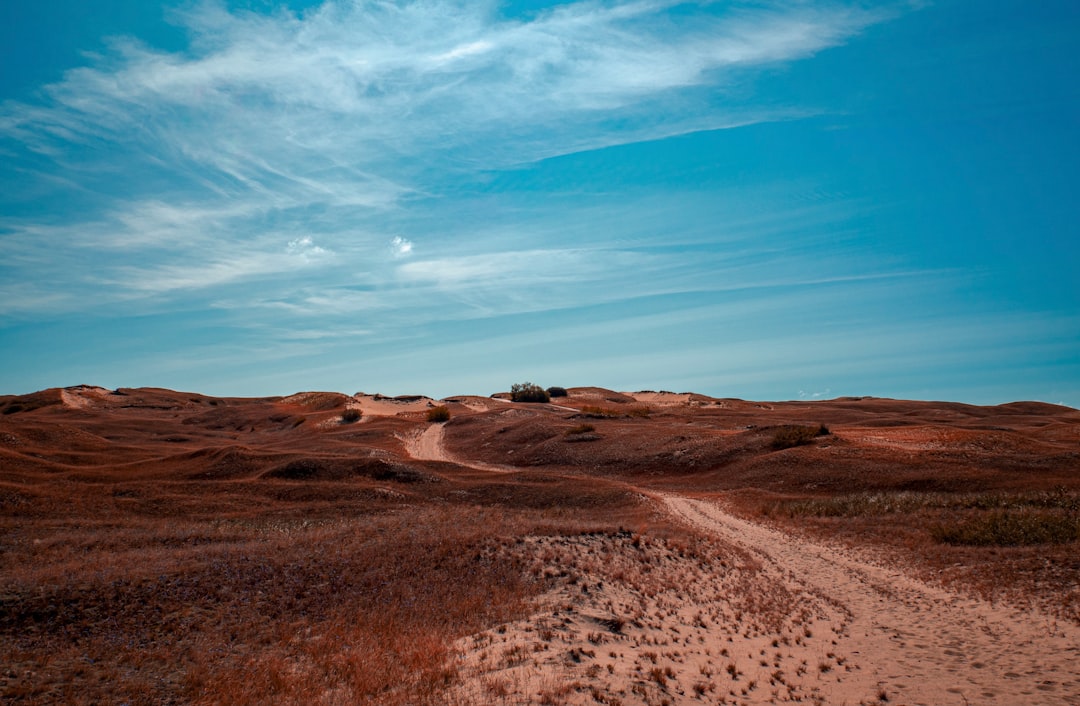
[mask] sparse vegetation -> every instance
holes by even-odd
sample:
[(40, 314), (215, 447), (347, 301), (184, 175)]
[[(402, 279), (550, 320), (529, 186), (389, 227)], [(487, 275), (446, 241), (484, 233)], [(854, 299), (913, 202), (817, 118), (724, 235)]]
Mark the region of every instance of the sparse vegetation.
[(595, 431), (595, 426), (587, 423), (583, 423), (569, 429), (565, 432), (567, 436), (587, 434)]
[(511, 398), (513, 402), (536, 403), (545, 403), (550, 402), (550, 396), (548, 392), (540, 386), (530, 382), (516, 383), (511, 387)]
[(548, 388), (546, 390), (550, 397), (551, 398), (568, 397), (569, 395), (568, 391), (563, 387), (554, 386)]
[(358, 408), (352, 407), (345, 410), (344, 411), (341, 416), (342, 422), (347, 424), (354, 423), (360, 420), (362, 416), (362, 411)]
[(444, 405), (438, 405), (427, 410), (426, 417), (427, 421), (433, 423), (443, 423), (449, 421), (451, 417), (451, 413), (448, 407)]

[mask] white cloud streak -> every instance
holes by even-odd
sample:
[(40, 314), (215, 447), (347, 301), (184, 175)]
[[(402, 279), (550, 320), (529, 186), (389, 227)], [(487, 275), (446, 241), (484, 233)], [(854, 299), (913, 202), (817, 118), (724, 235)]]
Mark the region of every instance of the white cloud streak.
[[(434, 152), (474, 141), (496, 126), (512, 142), (523, 134), (540, 131), (546, 141), (571, 147), (584, 140), (610, 141), (611, 136), (591, 122), (632, 114), (666, 135), (674, 124), (701, 118), (672, 103), (660, 123), (650, 102), (687, 87), (722, 85), (725, 71), (802, 58), (847, 39), (883, 15), (853, 6), (766, 5), (719, 13), (715, 4), (704, 3), (679, 23), (666, 18), (672, 2), (570, 3), (526, 21), (499, 18), (494, 2), (329, 2), (301, 17), (282, 12), (272, 16), (230, 12), (208, 2), (176, 15), (194, 38), (189, 52), (165, 53), (129, 40), (117, 42), (114, 53), (95, 66), (71, 70), (62, 82), (47, 88), (51, 103), (43, 106), (7, 105), (2, 129), (35, 150), (50, 151), (65, 141), (122, 138), (157, 142), (171, 159), (183, 157), (216, 170), (213, 179), (257, 189), (273, 187), (343, 198), (344, 185), (317, 172), (338, 168), (347, 186), (383, 184), (383, 191), (394, 193), (386, 174), (402, 155), (429, 158)], [(711, 117), (722, 125), (728, 116)]]
[[(505, 283), (522, 253), (496, 250), (469, 256), (416, 258), (413, 236), (393, 236), (389, 259), (409, 260), (393, 269), (385, 265), (387, 235), (378, 227), (356, 227), (437, 194), (459, 174), (499, 168), (585, 149), (797, 114), (733, 105), (723, 91), (746, 70), (805, 57), (845, 41), (888, 14), (856, 4), (763, 2), (729, 9), (712, 2), (573, 2), (524, 19), (500, 17), (498, 3), (458, 0), (330, 1), (303, 14), (232, 12), (210, 1), (176, 11), (175, 19), (192, 37), (187, 51), (168, 53), (129, 39), (115, 40), (111, 52), (45, 88), (43, 103), (0, 105), (0, 149), (22, 162), (22, 169), (61, 190), (58, 173), (89, 195), (87, 212), (48, 220), (0, 218), (3, 249), (21, 256), (15, 278), (58, 283), (23, 300), (21, 309), (69, 304), (76, 308), (126, 295), (188, 293), (285, 272), (347, 264), (366, 273), (393, 272), (395, 286), (486, 288)], [(551, 280), (604, 277), (620, 258), (589, 262), (579, 251), (552, 256)], [(280, 248), (316, 234), (325, 246)], [(68, 267), (86, 257), (93, 250), (93, 269)]]

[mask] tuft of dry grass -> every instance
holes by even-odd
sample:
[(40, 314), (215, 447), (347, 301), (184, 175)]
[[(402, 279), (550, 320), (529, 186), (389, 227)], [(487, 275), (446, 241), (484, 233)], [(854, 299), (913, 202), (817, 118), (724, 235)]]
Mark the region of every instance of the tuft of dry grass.
[(622, 411), (618, 410), (591, 405), (586, 405), (580, 408), (580, 415), (587, 418), (604, 419), (611, 419), (623, 416)]

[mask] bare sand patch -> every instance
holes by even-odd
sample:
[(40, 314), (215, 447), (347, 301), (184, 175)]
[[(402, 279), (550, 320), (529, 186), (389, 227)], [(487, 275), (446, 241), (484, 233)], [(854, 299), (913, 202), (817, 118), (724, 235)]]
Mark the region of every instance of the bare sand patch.
[(357, 394), (353, 396), (350, 406), (359, 408), (364, 416), (396, 416), (402, 414), (422, 413), (434, 406), (437, 401), (425, 396), (411, 396), (389, 397), (378, 395)]
[(868, 688), (879, 688), (892, 702), (919, 704), (1080, 704), (1080, 677), (1075, 666), (1080, 662), (1080, 628), (1033, 610), (993, 604), (925, 584), (896, 569), (877, 566), (842, 550), (811, 543), (733, 516), (712, 503), (670, 495), (664, 500), (675, 515), (726, 541), (746, 549), (761, 561), (764, 572), (783, 582), (790, 592), (808, 591), (824, 597), (846, 616), (843, 625), (833, 626), (837, 651), (851, 655), (852, 670), (822, 683), (820, 693), (828, 703), (854, 703), (863, 698)]
[(704, 532), (710, 538), (689, 543), (632, 535), (528, 538), (519, 545), (519, 553), (533, 561), (533, 572), (556, 581), (529, 618), (464, 638), (456, 644), (461, 678), (450, 702), (462, 704), (591, 704), (628, 705), (813, 703), (818, 704), (1074, 704), (1080, 702), (1080, 682), (1075, 667), (1080, 656), (1080, 629), (1034, 612), (990, 604), (933, 587), (890, 569), (735, 518), (712, 503), (669, 495), (662, 500), (674, 516)]
[(425, 461), (436, 461), (456, 464), (479, 470), (497, 473), (509, 473), (516, 472), (520, 469), (473, 461), (466, 462), (455, 457), (447, 450), (444, 443), (445, 427), (440, 423), (433, 423), (425, 427), (418, 428), (399, 436), (405, 447), (407, 454), (413, 459)]
[[(746, 552), (714, 540), (689, 544), (628, 534), (619, 535), (527, 539), (518, 550), (535, 562), (532, 570), (558, 580), (531, 617), (465, 638), (457, 643), (462, 683), (453, 691), (454, 702), (472, 704), (606, 704), (777, 703), (822, 701), (827, 684), (854, 668), (852, 658), (836, 648), (833, 627), (845, 625), (846, 613), (823, 597), (801, 588), (793, 591)], [(875, 685), (861, 685), (864, 698), (876, 698)]]

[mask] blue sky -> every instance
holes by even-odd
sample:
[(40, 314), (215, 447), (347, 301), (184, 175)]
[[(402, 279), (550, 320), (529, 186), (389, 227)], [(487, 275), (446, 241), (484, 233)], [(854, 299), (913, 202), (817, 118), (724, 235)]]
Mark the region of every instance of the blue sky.
[(1080, 7), (1073, 0), (893, 2), (466, 2), (462, 1), (182, 2), (43, 0), (0, 8), (0, 394), (62, 385), (159, 386), (224, 395), (269, 395), (312, 389), (441, 395), (503, 391), (514, 382), (678, 390), (757, 400), (867, 395), (993, 403), (1032, 398), (1080, 407), (1080, 81)]

